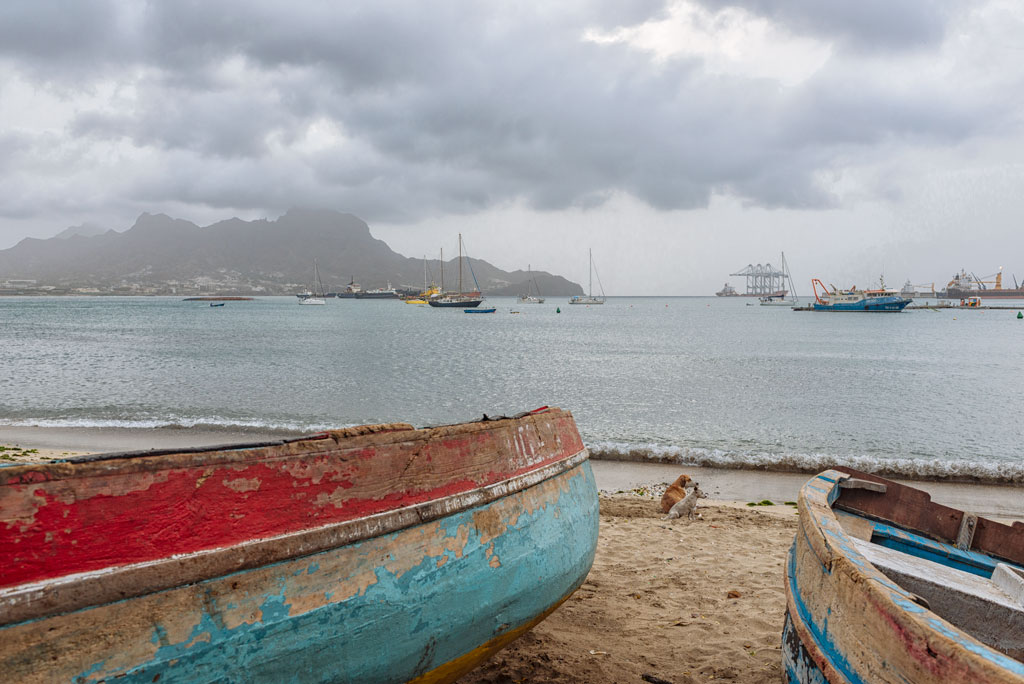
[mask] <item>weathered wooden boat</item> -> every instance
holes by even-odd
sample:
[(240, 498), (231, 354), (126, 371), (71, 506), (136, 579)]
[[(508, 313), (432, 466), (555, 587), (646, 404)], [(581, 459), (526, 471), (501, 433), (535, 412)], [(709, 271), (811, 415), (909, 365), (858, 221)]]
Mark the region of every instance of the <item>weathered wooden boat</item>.
[(199, 449), (108, 454), (0, 469), (0, 679), (21, 682), (251, 682), (451, 682), (547, 616), (582, 583), (592, 564), (598, 531), (598, 498), (587, 454), (570, 412), (546, 408), (514, 417), (426, 429), (398, 423), (345, 429), (287, 441)]
[(782, 647), (786, 681), (804, 683), (919, 682), (1024, 683), (1024, 524), (1017, 522), (1011, 526), (934, 503), (926, 492), (846, 468), (838, 468), (820, 473), (803, 487), (798, 500), (800, 521), (785, 573), (787, 608)]

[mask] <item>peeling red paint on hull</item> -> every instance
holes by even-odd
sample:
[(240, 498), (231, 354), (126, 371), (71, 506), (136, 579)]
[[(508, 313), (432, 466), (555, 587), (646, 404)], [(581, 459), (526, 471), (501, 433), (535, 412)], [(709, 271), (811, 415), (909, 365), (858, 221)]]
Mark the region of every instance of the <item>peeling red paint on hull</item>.
[[(478, 575), (481, 590), (493, 593), (486, 583), (532, 561), (525, 535), (547, 529), (562, 550), (573, 549), (566, 560), (551, 565), (548, 597), (543, 586), (519, 622), (526, 623), (577, 587), (588, 570), (596, 543), (596, 490), (571, 413), (553, 409), (519, 418), (419, 430), (400, 424), (339, 431), (292, 443), (169, 454), (114, 456), (0, 470), (0, 639), (22, 638), (21, 647), (49, 638), (31, 626), (58, 620), (72, 633), (77, 619), (160, 597), (218, 581), (219, 604), (203, 598), (191, 623), (152, 614), (152, 624), (125, 627), (142, 631), (164, 656), (172, 645), (197, 654), (211, 641), (246, 645), (248, 639), (276, 638), (273, 626), (292, 616), (319, 615), (303, 629), (335, 619), (323, 596), (347, 596), (345, 586), (363, 587), (351, 595), (399, 605), (416, 601), (387, 583), (364, 584), (384, 569), (347, 575), (352, 564), (335, 565), (341, 549), (370, 549), (365, 544), (392, 538), (412, 547), (385, 551), (379, 558), (410, 556), (408, 570), (388, 570), (399, 585), (412, 567), (429, 567), (437, 577)], [(271, 587), (295, 584), (287, 573), (276, 575), (282, 565), (302, 564), (311, 594), (285, 592), (277, 599)], [(94, 672), (109, 677), (132, 673), (131, 652), (143, 659), (148, 646), (129, 647), (121, 669), (96, 662)], [(340, 585), (324, 574), (329, 566), (348, 577)], [(216, 578), (236, 577), (237, 588)], [(484, 562), (472, 571), (464, 562)], [(204, 615), (219, 616), (204, 627)], [(131, 619), (148, 620), (145, 610)], [(163, 671), (150, 664), (149, 675)], [(157, 623), (180, 627), (155, 629)], [(498, 636), (481, 631), (484, 640)]]

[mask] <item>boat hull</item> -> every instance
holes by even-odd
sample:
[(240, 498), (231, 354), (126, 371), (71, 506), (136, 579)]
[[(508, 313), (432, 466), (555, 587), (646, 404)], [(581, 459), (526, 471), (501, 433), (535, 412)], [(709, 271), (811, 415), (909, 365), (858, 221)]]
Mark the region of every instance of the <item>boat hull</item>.
[[(390, 440), (414, 467), (418, 460), (435, 463), (447, 452), (466, 453), (491, 440), (510, 440), (497, 448), (536, 462), (484, 486), (467, 488), (458, 481), (489, 476), (465, 467), (441, 489), (452, 493), (323, 526), (157, 561), (65, 576), (27, 588), (47, 597), (42, 602), (24, 594), (25, 584), (5, 590), (1, 627), (0, 666), (13, 681), (128, 681), (452, 682), (548, 614), (582, 583), (592, 564), (597, 537), (597, 498), (593, 475), (578, 438), (552, 425), (539, 426), (536, 418), (512, 424), (511, 429), (442, 432), (436, 441)], [(387, 467), (387, 453), (370, 453), (364, 444), (345, 463), (353, 467)], [(284, 464), (290, 470), (325, 479), (337, 472), (312, 459)], [(336, 477), (327, 491), (336, 493), (330, 507), (356, 507), (361, 499), (343, 496), (361, 484), (344, 487)], [(228, 487), (257, 493), (258, 487), (237, 462)], [(553, 441), (564, 454), (553, 459), (536, 448)], [(224, 489), (213, 466), (207, 482)], [(147, 574), (147, 566), (156, 564), (161, 572)], [(197, 571), (206, 577), (190, 582)]]
[(941, 293), (943, 297), (951, 299), (958, 299), (971, 297), (1011, 299), (1019, 299), (1024, 300), (1024, 288), (1006, 289), (977, 289), (949, 288), (943, 293)]
[[(1013, 684), (1024, 684), (1024, 664), (983, 644), (921, 605), (921, 599), (887, 577), (861, 554), (857, 542), (842, 527), (832, 507), (848, 474), (831, 469), (810, 480), (802, 489), (798, 500), (800, 523), (786, 563), (785, 580), (787, 607), (782, 643), (784, 678), (787, 682), (805, 684), (865, 682), (920, 683), (967, 682)], [(943, 554), (954, 555), (949, 546), (931, 542), (934, 547), (943, 547)]]
[(813, 307), (814, 311), (859, 312), (900, 312), (911, 302), (909, 298), (881, 298), (867, 299), (856, 302), (843, 302), (831, 304), (827, 303), (814, 302)]
[(458, 308), (477, 307), (482, 303), (482, 299), (469, 299), (462, 301), (439, 301), (436, 299), (432, 299), (428, 302), (431, 307), (440, 308)]

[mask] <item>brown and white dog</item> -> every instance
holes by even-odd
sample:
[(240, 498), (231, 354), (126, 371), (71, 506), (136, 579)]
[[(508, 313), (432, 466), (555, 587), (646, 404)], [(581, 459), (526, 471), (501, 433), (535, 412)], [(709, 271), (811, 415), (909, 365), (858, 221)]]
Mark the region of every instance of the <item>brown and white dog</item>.
[(661, 500), (662, 513), (668, 513), (672, 507), (686, 496), (685, 488), (691, 481), (690, 475), (682, 474), (666, 489)]
[(699, 498), (707, 498), (707, 495), (699, 488), (699, 484), (695, 483), (693, 489), (681, 500), (674, 505), (663, 519), (665, 520), (679, 518), (686, 516), (688, 520), (695, 520), (697, 515), (696, 510)]

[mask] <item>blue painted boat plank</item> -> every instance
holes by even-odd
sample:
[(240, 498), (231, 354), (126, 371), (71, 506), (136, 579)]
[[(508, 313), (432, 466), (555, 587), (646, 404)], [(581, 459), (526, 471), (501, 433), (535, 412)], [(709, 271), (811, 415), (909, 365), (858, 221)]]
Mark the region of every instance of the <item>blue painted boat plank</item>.
[[(118, 681), (150, 683), (157, 674), (161, 681), (402, 682), (425, 673), (479, 646), (481, 641), (527, 623), (576, 589), (588, 573), (596, 546), (598, 516), (596, 490), (588, 462), (518, 493), (437, 521), (345, 547), (156, 594), (0, 630), (0, 638), (14, 629), (55, 629), (51, 646), (55, 654), (67, 638), (95, 639), (90, 650), (102, 654), (67, 678), (85, 681), (123, 675)], [(134, 659), (144, 665), (123, 670)]]

